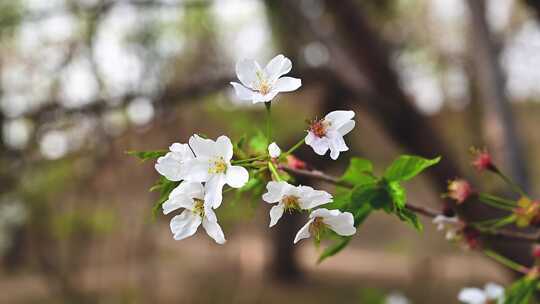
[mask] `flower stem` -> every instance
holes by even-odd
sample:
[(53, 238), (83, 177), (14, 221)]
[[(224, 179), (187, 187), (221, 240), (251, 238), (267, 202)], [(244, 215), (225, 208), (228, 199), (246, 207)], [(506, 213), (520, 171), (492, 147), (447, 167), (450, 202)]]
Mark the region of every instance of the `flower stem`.
[(483, 251), (487, 256), (504, 265), (515, 271), (522, 273), (528, 273), (529, 269), (528, 268), (513, 261), (499, 254), (494, 251), (487, 249)]
[(266, 114), (267, 124), (267, 139), (270, 144), (272, 136), (271, 115), (271, 102), (265, 102), (265, 106), (267, 115)]
[(289, 155), (299, 148), (300, 147), (302, 146), (305, 140), (306, 139), (302, 139), (298, 142), (284, 154), (285, 156)]
[(478, 197), (480, 201), (481, 202), (492, 207), (504, 210), (511, 211), (516, 207), (517, 207), (513, 202), (502, 198), (484, 193), (479, 193)]
[(252, 161), (263, 160), (268, 156), (264, 155), (261, 155), (259, 156), (258, 156), (250, 158), (238, 160), (235, 160), (231, 161), (231, 164), (240, 164), (252, 162)]
[(513, 189), (514, 191), (522, 196), (527, 196), (525, 192), (515, 183), (507, 176), (500, 171), (500, 170), (496, 168), (493, 172), (497, 175)]
[(277, 171), (276, 167), (274, 165), (270, 160), (268, 163), (268, 167), (274, 176), (274, 179), (275, 177), (276, 181), (280, 181), (282, 180), (278, 172)]

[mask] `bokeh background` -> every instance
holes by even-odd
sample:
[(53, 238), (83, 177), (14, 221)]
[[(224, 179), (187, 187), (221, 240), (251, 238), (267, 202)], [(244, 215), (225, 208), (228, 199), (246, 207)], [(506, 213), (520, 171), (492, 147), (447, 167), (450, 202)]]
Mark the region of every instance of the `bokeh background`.
[[(316, 265), (318, 250), (309, 241), (293, 247), (291, 240), (304, 219), (298, 215), (287, 215), (276, 228), (267, 229), (269, 207), (260, 200), (228, 195), (218, 213), (229, 242), (220, 247), (202, 233), (180, 243), (171, 239), (167, 215), (152, 219), (151, 208), (158, 195), (147, 191), (158, 176), (151, 162), (141, 162), (125, 154), (127, 150), (162, 150), (174, 142), (184, 142), (196, 131), (214, 138), (224, 133), (234, 138), (255, 134), (265, 115), (261, 107), (237, 102), (228, 83), (234, 79), (234, 63), (241, 58), (253, 58), (265, 62), (280, 52), (293, 59), (292, 75), (303, 79), (300, 91), (280, 95), (273, 106), (275, 135), (281, 148), (294, 144), (305, 134), (306, 121), (336, 109), (354, 109), (358, 127), (346, 138), (352, 150), (334, 161), (316, 156), (309, 148), (301, 148), (297, 155), (318, 168), (337, 174), (345, 169), (348, 158), (354, 155), (372, 159), (379, 170), (400, 153), (412, 153), (428, 157), (443, 155), (442, 163), (407, 186), (411, 201), (439, 209), (447, 180), (460, 176), (468, 177), (480, 188), (502, 193), (506, 190), (495, 178), (478, 175), (470, 169), (469, 146), (487, 147), (516, 181), (537, 196), (540, 171), (540, 1), (496, 0), (264, 0), (0, 0), (0, 303), (385, 303), (403, 303), (402, 295), (414, 303), (457, 303), (456, 294), (462, 286), (481, 286), (486, 282), (510, 283), (514, 275), (481, 255), (447, 243), (428, 219), (421, 234), (382, 214), (372, 215), (361, 228), (350, 246), (337, 256)], [(496, 244), (502, 252), (527, 263), (528, 246), (517, 243)], [(317, 187), (330, 190), (327, 185), (312, 182)], [(470, 210), (485, 215), (487, 209)]]

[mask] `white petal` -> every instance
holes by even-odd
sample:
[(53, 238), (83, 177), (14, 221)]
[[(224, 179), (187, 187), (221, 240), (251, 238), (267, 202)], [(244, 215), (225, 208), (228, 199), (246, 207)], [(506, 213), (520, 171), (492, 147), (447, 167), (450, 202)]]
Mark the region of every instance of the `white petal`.
[(487, 283), (484, 288), (485, 294), (487, 298), (493, 300), (500, 299), (504, 297), (505, 289), (501, 286), (495, 283)]
[(267, 192), (262, 195), (262, 199), (266, 202), (271, 203), (275, 203), (281, 200), (285, 194), (285, 193), (290, 191), (290, 190), (295, 187), (291, 185), (286, 182), (282, 181), (276, 182), (278, 181), (269, 181), (266, 186)]
[(339, 111), (334, 111), (327, 114), (324, 119), (327, 121), (331, 122), (331, 127), (336, 130), (340, 128), (349, 121), (356, 115), (353, 111), (349, 111), (337, 110)]
[(189, 160), (183, 163), (181, 167), (183, 174), (183, 178), (188, 181), (197, 182), (206, 182), (210, 177), (209, 171), (210, 167), (210, 162), (208, 159), (200, 158)]
[(274, 142), (273, 142), (268, 146), (268, 150), (270, 157), (274, 158), (278, 158), (280, 156), (281, 152), (281, 150), (278, 145)]
[(272, 207), (269, 214), (270, 214), (270, 222), (269, 227), (271, 227), (275, 225), (282, 216), (284, 212), (284, 207), (283, 203), (279, 203), (279, 204)]
[(189, 145), (193, 151), (196, 157), (215, 157), (216, 155), (216, 151), (215, 147), (216, 143), (212, 140), (203, 138), (196, 134), (192, 135), (189, 140)]
[(170, 226), (171, 231), (175, 240), (181, 240), (191, 236), (196, 232), (202, 220), (201, 217), (192, 212), (186, 209), (182, 214), (176, 216), (171, 219)]
[(311, 145), (315, 140), (317, 138), (314, 134), (313, 132), (309, 131), (305, 138), (305, 142), (307, 145)]
[(253, 89), (253, 85), (257, 82), (257, 78), (256, 73), (259, 68), (255, 60), (248, 59), (244, 59), (237, 62), (236, 67), (236, 73), (238, 78), (243, 85), (249, 88)]
[(299, 204), (302, 209), (311, 209), (324, 204), (330, 203), (332, 200), (332, 195), (325, 191), (318, 190), (314, 190), (313, 188), (306, 186), (299, 186), (300, 195)]
[(205, 218), (202, 223), (204, 228), (209, 236), (213, 239), (214, 239), (216, 243), (220, 244), (224, 244), (226, 241), (222, 229), (217, 222), (218, 221), (212, 221), (208, 219)]
[(334, 210), (339, 212), (335, 215), (330, 215), (323, 217), (323, 221), (327, 226), (338, 234), (344, 236), (348, 236), (352, 235), (356, 233), (356, 229), (354, 226), (354, 218), (352, 214), (348, 212), (341, 212), (338, 210)]
[(325, 155), (329, 148), (329, 143), (327, 138), (325, 137), (320, 138), (312, 134), (310, 131), (306, 137), (306, 144), (312, 147), (315, 153), (319, 155)]
[(338, 132), (343, 136), (349, 133), (355, 126), (355, 122), (354, 120), (350, 120), (350, 121), (345, 122), (342, 126), (337, 129), (337, 133)]
[(171, 212), (180, 208), (193, 209), (194, 203), (193, 198), (197, 198), (202, 199), (203, 193), (203, 188), (202, 184), (189, 182), (184, 181), (171, 192), (167, 201), (163, 203), (162, 207), (164, 214), (168, 214)]
[(330, 157), (334, 160), (336, 160), (339, 156), (340, 152), (348, 151), (348, 148), (343, 138), (339, 133), (335, 132), (335, 134), (327, 134), (329, 135), (328, 140), (330, 152)]
[(258, 92), (254, 92), (253, 95), (252, 102), (253, 104), (263, 102), (268, 102), (274, 99), (274, 97), (280, 92), (277, 90), (272, 89), (269, 93), (268, 93), (264, 95)]
[(458, 300), (465, 303), (472, 304), (483, 304), (485, 303), (487, 299), (483, 291), (477, 288), (465, 288), (460, 291), (460, 292), (458, 296)]
[(204, 197), (205, 204), (207, 204), (213, 208), (217, 208), (221, 205), (222, 199), (222, 190), (225, 183), (225, 175), (221, 174), (213, 174), (210, 178), (205, 185), (205, 199)]
[(191, 149), (188, 144), (173, 143), (169, 148), (171, 152), (174, 152), (175, 156), (180, 160), (182, 161), (194, 158), (194, 155)]
[(292, 63), (290, 59), (281, 54), (280, 54), (271, 59), (270, 61), (266, 66), (264, 70), (270, 81), (272, 83), (276, 80), (283, 75), (289, 73), (292, 68)]
[(203, 185), (199, 182), (195, 182), (183, 181), (170, 193), (169, 197), (171, 198), (179, 196), (182, 196), (192, 198), (202, 199), (204, 196), (204, 189)]
[(217, 222), (217, 218), (215, 213), (210, 205), (205, 202), (204, 207), (204, 212), (205, 212), (204, 216), (207, 220), (215, 222)]
[(169, 180), (174, 181), (179, 181), (183, 179), (181, 172), (182, 172), (181, 165), (182, 163), (176, 159), (173, 152), (168, 152), (165, 156), (159, 157), (155, 165), (155, 170), (164, 176)]
[(302, 84), (300, 79), (291, 77), (282, 77), (277, 80), (273, 86), (273, 90), (274, 89), (280, 92), (289, 92), (294, 91), (301, 87)]
[(167, 214), (171, 213), (171, 212), (181, 208), (192, 209), (194, 204), (194, 201), (188, 197), (180, 196), (181, 197), (170, 198), (162, 204), (163, 214)]
[(229, 166), (226, 172), (226, 183), (230, 186), (234, 188), (240, 188), (244, 186), (248, 181), (249, 179), (249, 174), (247, 170), (243, 167), (239, 166)]
[(223, 135), (219, 137), (216, 139), (215, 150), (216, 156), (218, 156), (223, 157), (226, 162), (228, 162), (232, 159), (233, 155), (233, 146), (230, 139), (227, 136)]
[(309, 216), (311, 218), (320, 217), (324, 218), (326, 217), (335, 216), (339, 215), (340, 211), (338, 210), (329, 210), (325, 208), (320, 208), (311, 212)]
[(233, 87), (237, 97), (241, 100), (252, 100), (254, 92), (240, 84), (235, 82), (232, 82), (230, 83)]
[(311, 236), (309, 230), (310, 226), (313, 221), (313, 219), (310, 219), (297, 233), (295, 237), (294, 242), (295, 244), (299, 241), (303, 239), (308, 238)]

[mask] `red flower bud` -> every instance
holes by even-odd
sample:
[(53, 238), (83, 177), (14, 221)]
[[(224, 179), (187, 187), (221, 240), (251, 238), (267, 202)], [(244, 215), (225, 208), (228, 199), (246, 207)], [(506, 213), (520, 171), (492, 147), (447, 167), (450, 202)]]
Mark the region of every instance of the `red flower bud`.
[(464, 202), (473, 194), (473, 190), (472, 187), (466, 180), (462, 179), (457, 179), (455, 180), (450, 182), (448, 186), (448, 191), (447, 196), (457, 201), (458, 205)]
[(496, 168), (492, 161), (492, 158), (490, 153), (486, 150), (473, 150), (473, 155), (474, 153), (475, 157), (472, 163), (472, 164), (477, 170), (481, 172), (485, 170), (494, 171), (496, 170)]
[(292, 168), (297, 169), (306, 169), (307, 166), (305, 162), (299, 159), (293, 155), (288, 155), (287, 158), (287, 165)]
[(472, 227), (468, 226), (463, 230), (464, 239), (469, 249), (476, 249), (480, 247), (480, 239), (479, 241), (480, 232), (476, 229)]
[(540, 246), (539, 244), (535, 244), (532, 249), (532, 256), (536, 259), (540, 259)]

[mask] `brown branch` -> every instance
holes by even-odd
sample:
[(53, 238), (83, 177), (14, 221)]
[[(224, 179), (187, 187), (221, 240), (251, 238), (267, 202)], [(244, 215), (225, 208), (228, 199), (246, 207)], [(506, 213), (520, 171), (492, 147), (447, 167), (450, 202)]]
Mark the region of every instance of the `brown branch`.
[[(334, 176), (326, 174), (322, 171), (314, 170), (297, 169), (284, 165), (280, 165), (278, 168), (296, 176), (301, 176), (313, 179), (324, 181), (334, 185), (352, 189), (354, 185)], [(540, 241), (540, 233), (526, 233), (509, 230), (499, 230), (482, 232), (491, 237), (508, 240), (514, 240), (530, 242), (536, 242)], [(421, 206), (408, 202), (406, 204), (406, 208), (417, 213), (430, 218), (433, 218), (439, 215), (443, 215), (441, 212), (427, 207)]]

